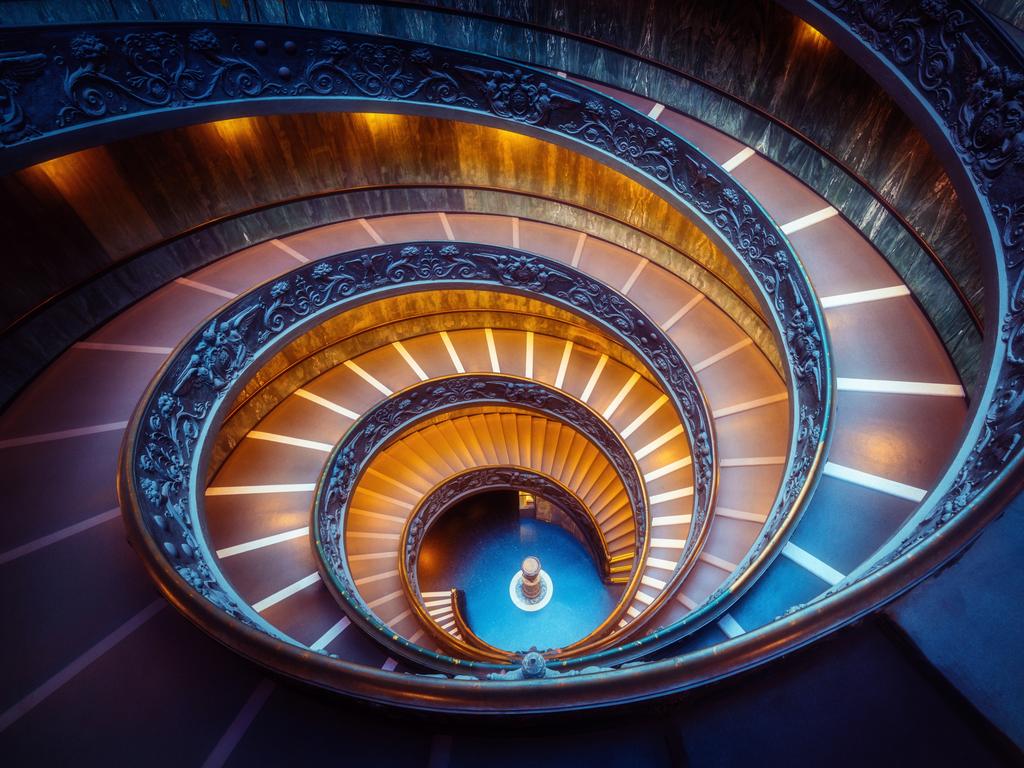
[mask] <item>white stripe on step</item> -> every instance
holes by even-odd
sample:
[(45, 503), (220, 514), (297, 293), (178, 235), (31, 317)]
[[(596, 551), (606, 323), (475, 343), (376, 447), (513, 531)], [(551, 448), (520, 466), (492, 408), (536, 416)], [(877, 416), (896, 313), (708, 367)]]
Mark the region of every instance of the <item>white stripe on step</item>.
[(344, 617), (331, 627), (319, 638), (310, 645), (310, 649), (316, 651), (322, 650), (343, 632), (350, 624), (348, 617)]
[(197, 281), (186, 278), (178, 278), (173, 281), (178, 284), (221, 297), (231, 299), (236, 298), (238, 294)]
[(745, 147), (723, 163), (722, 168), (728, 172), (731, 172), (738, 167), (748, 159), (756, 154), (754, 149), (749, 147)]
[(831, 462), (827, 462), (823, 469), (823, 473), (829, 476), (915, 502), (921, 501), (927, 494), (926, 490)]
[(804, 229), (826, 220), (838, 214), (838, 210), (833, 207), (830, 206), (813, 212), (781, 226), (780, 228), (783, 233), (787, 235)]
[(208, 487), (204, 493), (208, 496), (248, 495), (276, 493), (307, 492), (315, 490), (315, 483), (304, 483), (302, 484), (281, 484), (265, 485)]
[(352, 360), (346, 360), (344, 365), (377, 390), (386, 396), (391, 396), (394, 392)]
[(910, 291), (907, 285), (901, 285), (822, 297), (819, 300), (822, 307), (826, 309), (910, 295)]
[(256, 603), (252, 606), (255, 611), (260, 613), (281, 602), (291, 596), (320, 581), (320, 574), (315, 572), (276, 592)]
[(837, 389), (841, 391), (850, 391), (889, 394), (901, 394), (958, 397), (965, 397), (963, 386), (955, 384), (949, 384), (857, 378), (837, 377)]
[(781, 553), (792, 561), (832, 586), (836, 585), (844, 578), (843, 574), (791, 542), (787, 542)]
[(246, 438), (306, 448), (323, 452), (330, 452), (334, 446), (330, 444), (255, 430), (245, 434)]
[(327, 409), (342, 415), (350, 419), (355, 420), (359, 418), (359, 414), (327, 399), (303, 389), (297, 389), (294, 394)]
[(308, 526), (264, 537), (244, 543), (216, 550), (217, 557), (223, 559), (293, 539), (307, 536), (309, 532)]

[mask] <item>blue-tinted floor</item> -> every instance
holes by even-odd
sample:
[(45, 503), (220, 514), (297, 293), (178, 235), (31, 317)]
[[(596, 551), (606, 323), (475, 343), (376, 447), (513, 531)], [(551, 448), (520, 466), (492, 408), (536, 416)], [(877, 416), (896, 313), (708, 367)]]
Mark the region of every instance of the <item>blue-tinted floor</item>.
[[(518, 510), (504, 503), (494, 494), (485, 494), (455, 507), (430, 530), (422, 552), (420, 574), (421, 590), (432, 591), (458, 587), (466, 593), (467, 622), (476, 634), (490, 644), (508, 650), (525, 650), (535, 646), (541, 650), (563, 646), (580, 639), (601, 623), (615, 605), (619, 590), (603, 583), (593, 561), (582, 544), (560, 526), (529, 519), (519, 520)], [(538, 612), (525, 612), (515, 606), (509, 596), (509, 583), (526, 555), (537, 555), (553, 582), (554, 592), (551, 601)]]

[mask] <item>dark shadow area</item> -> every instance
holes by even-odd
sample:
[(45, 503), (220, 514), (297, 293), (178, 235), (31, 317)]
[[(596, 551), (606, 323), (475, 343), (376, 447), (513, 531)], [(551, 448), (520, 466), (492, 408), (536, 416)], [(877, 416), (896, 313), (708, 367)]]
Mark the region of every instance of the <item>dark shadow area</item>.
[(239, 766), (277, 758), (289, 761), (336, 758), (341, 741), (348, 757), (390, 765), (510, 768), (523, 765), (557, 768), (568, 765), (679, 766), (829, 766), (837, 768), (871, 766), (1016, 766), (1024, 764), (1024, 757), (915, 651), (884, 618), (874, 617), (776, 663), (694, 693), (619, 709), (523, 718), (468, 719), (406, 714), (364, 705), (281, 682), (240, 743), (228, 765)]

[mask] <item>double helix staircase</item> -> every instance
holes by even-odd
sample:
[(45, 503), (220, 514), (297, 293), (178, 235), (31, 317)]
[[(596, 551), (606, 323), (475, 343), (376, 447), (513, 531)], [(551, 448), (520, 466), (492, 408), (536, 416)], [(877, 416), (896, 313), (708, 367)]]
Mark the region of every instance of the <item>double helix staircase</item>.
[[(1, 530), (0, 564), (10, 600), (3, 647), (25, 662), (6, 670), (0, 732), (24, 755), (51, 719), (67, 718), (117, 670), (147, 669), (160, 658), (184, 681), (197, 674), (222, 693), (191, 700), (209, 728), (182, 736), (179, 753), (226, 759), (256, 717), (286, 717), (273, 703), (288, 696), (242, 659), (223, 653), (206, 668), (192, 666), (198, 634), (155, 596), (134, 553), (122, 543), (121, 507), (134, 505), (127, 474), (115, 483), (151, 385), (181, 361), (194, 333), (227, 334), (220, 322), (269, 285), (294, 283), (296, 271), (341, 255), (449, 244), (537, 256), (590, 278), (623, 298), (671, 342), (694, 377), (711, 424), (714, 461), (710, 480), (694, 474), (695, 434), (660, 372), (627, 339), (567, 310), (539, 319), (515, 292), (472, 286), (417, 286), (436, 306), (399, 319), (353, 305), (350, 335), (342, 313), (265, 355), (208, 439), (206, 478), (194, 478), (195, 539), (243, 610), (204, 606), (167, 586), (173, 576), (147, 568), (176, 607), (208, 631), (205, 611), (221, 609), (239, 624), (238, 636), (210, 633), (243, 656), (265, 662), (252, 638), (259, 633), (324, 673), (320, 686), (391, 704), (449, 711), (444, 685), (506, 686), (508, 711), (530, 712), (569, 705), (535, 702), (529, 685), (638, 671), (635, 684), (620, 700), (637, 700), (663, 670), (778, 632), (789, 614), (848, 584), (917, 514), (959, 453), (970, 402), (948, 352), (911, 290), (874, 246), (825, 199), (757, 151), (689, 116), (634, 94), (568, 76), (650, 117), (705, 153), (764, 209), (798, 257), (825, 319), (835, 405), (807, 484), (780, 526), (777, 511), (804, 422), (795, 409), (792, 351), (803, 343), (798, 331), (754, 336), (724, 307), (671, 269), (589, 231), (498, 212), (422, 209), (349, 218), (265, 240), (173, 278), (71, 346), (0, 412), (0, 467), (13, 513)], [(458, 588), (418, 591), (404, 565), (411, 528), (425, 499), (460, 476), (496, 468), (523, 470), (557, 485), (578, 501), (595, 542), (595, 566), (620, 597), (613, 620), (577, 645), (547, 651), (539, 676), (519, 649), (481, 649), (459, 603)], [(641, 480), (643, 504), (637, 508), (613, 456), (580, 425), (510, 402), (457, 406), (402, 426), (361, 466), (337, 534), (344, 563), (324, 563), (315, 513), (344, 457), (339, 448), (383, 409), (415, 391), (460, 380), (513, 381), (555, 392), (589, 413), (622, 443)], [(145, 701), (166, 686), (138, 683), (131, 695)], [(772, 309), (746, 307), (771, 326)], [(712, 501), (701, 518), (695, 487)], [(477, 302), (470, 311), (458, 306), (460, 290)], [(216, 740), (226, 726), (235, 741)]]

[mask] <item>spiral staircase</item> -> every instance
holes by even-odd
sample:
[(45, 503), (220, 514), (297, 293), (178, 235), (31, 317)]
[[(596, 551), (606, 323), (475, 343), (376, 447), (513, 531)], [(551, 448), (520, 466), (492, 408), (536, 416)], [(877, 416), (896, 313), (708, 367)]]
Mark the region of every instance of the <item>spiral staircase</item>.
[[(793, 2), (757, 5), (766, 29), (790, 31), (788, 61), (753, 64), (780, 77), (749, 92), (672, 66), (657, 15), (759, 39), (723, 9), (649, 6), (644, 44), (633, 39), (634, 7), (611, 24), (612, 8), (452, 9), (422, 3), (324, 3), (306, 5), (130, 8), (121, 15), (38, 2), (0, 10), (4, 230), (16, 252), (5, 272), (0, 468), (7, 488), (0, 561), (6, 606), (0, 747), (6, 764), (246, 765), (338, 758), (389, 765), (622, 764), (1020, 764), (1019, 555), (1019, 271), (1024, 262), (1023, 55), (997, 4)], [(574, 606), (567, 573), (549, 573), (559, 601), (534, 613), (497, 612), (472, 584), (518, 578), (519, 552), (474, 565), (467, 555), (497, 535), (497, 516), (460, 511), (493, 490), (540, 500), (523, 525), (573, 542), (592, 590)], [(832, 117), (816, 142), (792, 110), (797, 63), (873, 99), (931, 190), (890, 186), (870, 161), (889, 152)], [(523, 622), (525, 643), (510, 647), (494, 640), (494, 622)], [(564, 614), (564, 641), (548, 642), (535, 618)]]

